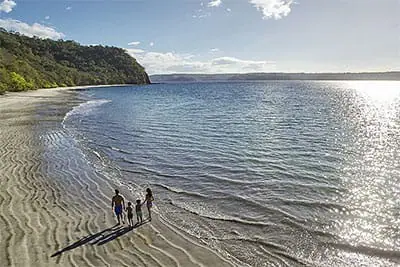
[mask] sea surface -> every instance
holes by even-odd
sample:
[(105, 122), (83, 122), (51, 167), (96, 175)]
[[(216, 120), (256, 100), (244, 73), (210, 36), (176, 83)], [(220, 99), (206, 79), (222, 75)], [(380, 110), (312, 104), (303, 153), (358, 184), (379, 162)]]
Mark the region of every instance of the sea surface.
[(142, 197), (146, 187), (151, 187), (155, 195), (155, 209), (161, 219), (196, 238), (199, 242), (213, 249), (238, 266), (400, 266), (400, 82), (370, 81), (269, 81), (263, 82), (160, 84), (141, 86), (109, 87), (88, 89), (78, 92), (81, 102), (67, 113), (62, 123), (69, 144), (73, 144), (91, 164), (72, 164), (70, 168), (95, 168), (108, 178), (131, 190), (131, 195), (124, 195), (130, 202)]

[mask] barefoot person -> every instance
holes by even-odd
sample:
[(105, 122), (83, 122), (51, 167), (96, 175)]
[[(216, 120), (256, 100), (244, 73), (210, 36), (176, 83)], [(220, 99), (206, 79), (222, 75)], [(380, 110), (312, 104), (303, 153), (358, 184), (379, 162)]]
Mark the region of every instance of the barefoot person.
[(130, 202), (128, 202), (128, 207), (126, 208), (128, 221), (129, 226), (133, 226), (133, 212), (132, 203)]
[(112, 208), (114, 211), (116, 215), (118, 220), (118, 223), (119, 225), (122, 218), (122, 216), (123, 210), (125, 209), (125, 205), (124, 198), (120, 195), (119, 194), (119, 190), (116, 189), (115, 192), (115, 196), (112, 197)]
[(146, 191), (147, 192), (146, 197), (144, 202), (146, 202), (147, 209), (148, 209), (149, 220), (150, 222), (152, 218), (151, 217), (151, 208), (153, 204), (154, 199), (153, 196), (152, 192), (150, 188), (147, 188)]
[(141, 208), (142, 204), (140, 199), (139, 198), (136, 202), (136, 206), (135, 209), (137, 217), (137, 224), (141, 224), (143, 221), (142, 212)]

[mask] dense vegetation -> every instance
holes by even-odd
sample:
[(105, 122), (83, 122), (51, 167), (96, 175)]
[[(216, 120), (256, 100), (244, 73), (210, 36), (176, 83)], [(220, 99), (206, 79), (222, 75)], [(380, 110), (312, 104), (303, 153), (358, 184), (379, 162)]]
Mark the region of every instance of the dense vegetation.
[(128, 55), (124, 49), (114, 47), (92, 46), (83, 46), (73, 41), (69, 41), (32, 38), (21, 35), (17, 33), (12, 33), (0, 28), (0, 94), (6, 91), (21, 91), (42, 88), (49, 88), (61, 86), (91, 85), (108, 84), (145, 84), (150, 82), (148, 77), (142, 66), (137, 63), (135, 59)]

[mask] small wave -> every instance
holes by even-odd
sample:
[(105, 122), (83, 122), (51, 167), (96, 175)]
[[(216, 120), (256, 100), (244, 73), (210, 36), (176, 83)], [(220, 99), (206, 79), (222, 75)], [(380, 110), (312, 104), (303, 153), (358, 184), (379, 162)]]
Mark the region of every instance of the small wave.
[[(134, 169), (124, 168), (120, 168), (121, 171), (124, 172), (136, 174), (146, 177), (153, 174), (159, 177), (168, 178), (175, 178), (180, 177), (178, 178), (187, 179), (183, 176), (179, 176), (175, 175), (164, 174), (148, 168), (141, 166), (137, 168), (133, 170)], [(123, 158), (118, 158), (121, 160), (125, 162), (128, 162), (134, 164), (136, 163), (132, 161), (128, 161)], [(156, 185), (158, 184), (153, 184)]]
[(124, 157), (120, 158), (120, 160), (122, 160), (124, 162), (132, 164), (134, 164), (138, 163), (131, 160), (127, 159)]
[(134, 170), (128, 169), (124, 168), (119, 169), (123, 172), (131, 173), (133, 174), (144, 175), (144, 173), (140, 171), (136, 170)]
[[(189, 191), (174, 187), (165, 185), (163, 184), (155, 183), (151, 185), (162, 187), (167, 190), (177, 194), (187, 195), (185, 196), (200, 198), (208, 200), (212, 199), (215, 200), (223, 200), (232, 202), (235, 201), (239, 201), (251, 207), (255, 207), (259, 210), (264, 210), (269, 213), (278, 214), (298, 225), (304, 224), (304, 220), (301, 219), (292, 214), (291, 214), (276, 207), (269, 207), (248, 198), (238, 195), (224, 195), (220, 197), (212, 197), (196, 192)], [(180, 208), (182, 208), (194, 214), (211, 219), (218, 219), (228, 221), (246, 223), (254, 225), (255, 224), (264, 225), (264, 223), (254, 222), (255, 221), (242, 220), (231, 217), (218, 217), (207, 215), (203, 213), (201, 214), (197, 211), (194, 210), (187, 207), (177, 206)], [(176, 205), (174, 202), (170, 204)], [(266, 225), (271, 225), (270, 223)]]
[(209, 214), (202, 213), (198, 211), (183, 206), (176, 203), (174, 203), (171, 199), (170, 204), (178, 208), (182, 209), (186, 211), (204, 218), (221, 221), (230, 222), (241, 224), (257, 226), (266, 227), (273, 226), (276, 224), (263, 222), (245, 220), (228, 216), (217, 216)]
[(302, 200), (291, 199), (283, 198), (278, 198), (278, 201), (284, 204), (291, 205), (289, 206), (295, 205), (299, 206), (312, 207), (322, 207), (332, 209), (343, 210), (347, 209), (345, 208), (347, 207), (339, 203), (328, 202), (322, 201)]
[(133, 153), (119, 148), (111, 146), (108, 147), (115, 151), (125, 154), (133, 154)]
[(192, 182), (193, 182), (192, 180), (188, 178), (184, 175), (170, 174), (164, 173), (160, 171), (148, 167), (142, 166), (140, 168), (142, 173), (148, 175), (154, 175), (160, 177), (166, 178), (181, 179), (182, 181), (185, 180)]
[(308, 266), (312, 264), (312, 263), (299, 258), (291, 253), (289, 253), (289, 249), (284, 246), (277, 244), (273, 242), (269, 242), (261, 239), (262, 238), (251, 238), (245, 237), (241, 236), (243, 237), (234, 237), (218, 238), (212, 237), (207, 239), (209, 239), (221, 241), (234, 241), (245, 242), (253, 244), (259, 247), (266, 252), (268, 252), (276, 255), (280, 255), (294, 262), (303, 266)]
[(98, 154), (100, 153), (95, 150), (92, 150), (93, 154), (95, 154), (97, 158), (101, 160), (102, 158), (100, 154)]
[(182, 194), (192, 196), (203, 198), (209, 198), (208, 196), (200, 193), (192, 192), (181, 189), (175, 187), (169, 186), (162, 184), (155, 183), (151, 185), (162, 187), (167, 190), (178, 194)]
[(279, 185), (284, 186), (303, 187), (308, 188), (321, 189), (335, 191), (340, 191), (344, 189), (342, 188), (332, 184), (316, 183), (306, 183), (299, 181), (281, 180), (273, 179), (275, 180), (270, 180), (265, 184)]
[(235, 201), (239, 201), (246, 204), (249, 207), (254, 207), (258, 210), (266, 210), (264, 211), (270, 214), (279, 214), (279, 215), (289, 219), (300, 223), (304, 223), (304, 220), (300, 218), (296, 217), (296, 216), (276, 207), (264, 205), (258, 202), (246, 197), (242, 196), (238, 194), (234, 195), (229, 194), (221, 197), (215, 198), (218, 199), (232, 202)]
[(377, 248), (364, 245), (355, 245), (342, 243), (338, 243), (328, 242), (328, 244), (340, 249), (349, 251), (351, 252), (360, 253), (371, 256), (377, 256), (386, 258), (394, 260), (400, 261), (400, 251), (393, 250), (381, 248)]
[(282, 223), (284, 223), (298, 229), (302, 231), (306, 231), (309, 233), (311, 233), (322, 237), (326, 237), (334, 239), (336, 236), (334, 234), (327, 231), (308, 227), (306, 224), (297, 222), (289, 218), (284, 218), (282, 221)]
[[(125, 150), (124, 150), (120, 148), (109, 145), (106, 145), (91, 141), (92, 142), (88, 142), (96, 146), (100, 147), (104, 147), (104, 148), (119, 152), (123, 154), (128, 154), (126, 155), (130, 154), (129, 155), (133, 154), (132, 152)], [(123, 158), (121, 159), (124, 161), (130, 163), (127, 159)]]
[[(261, 204), (245, 198), (238, 196), (234, 198), (232, 196), (228, 196), (228, 199), (245, 201), (249, 205), (254, 205), (258, 207), (266, 210), (270, 213), (275, 213), (280, 214), (283, 218), (281, 222), (301, 230), (306, 231), (321, 236), (327, 237), (334, 238), (334, 235), (326, 231), (316, 229), (307, 227), (303, 220), (295, 216), (275, 207), (269, 207), (261, 205)], [(238, 223), (238, 224), (256, 226), (263, 227), (276, 226), (276, 224), (271, 222), (264, 222), (248, 220), (243, 219), (226, 215), (220, 216), (212, 214), (208, 214), (190, 207), (178, 204), (171, 200), (170, 199), (170, 204), (191, 213), (207, 219), (229, 222)], [(206, 198), (210, 198), (198, 193), (189, 192), (182, 190), (169, 187), (163, 185), (155, 184), (177, 193), (199, 197)]]
[(80, 104), (80, 105), (73, 107), (73, 109), (68, 112), (64, 117), (62, 123), (64, 125), (66, 120), (70, 117), (72, 116), (81, 114), (82, 115), (86, 115), (93, 111), (94, 109), (95, 108), (101, 105), (111, 102), (111, 100), (101, 99), (97, 100), (90, 100), (86, 102)]
[(217, 180), (230, 183), (240, 184), (245, 185), (243, 184), (249, 185), (247, 184), (252, 184), (254, 185), (259, 183), (259, 181), (242, 180), (238, 180), (225, 177), (218, 175), (206, 174), (205, 176), (215, 180)]

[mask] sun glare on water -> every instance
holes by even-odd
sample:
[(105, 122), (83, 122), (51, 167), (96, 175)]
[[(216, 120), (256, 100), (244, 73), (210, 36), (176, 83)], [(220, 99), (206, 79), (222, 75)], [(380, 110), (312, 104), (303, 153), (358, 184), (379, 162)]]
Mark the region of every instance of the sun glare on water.
[[(394, 200), (400, 198), (400, 193), (397, 188), (399, 180), (399, 174), (393, 166), (400, 167), (397, 150), (399, 144), (400, 122), (400, 82), (384, 81), (349, 81), (339, 85), (345, 92), (352, 90), (351, 96), (346, 103), (350, 111), (347, 115), (350, 120), (351, 130), (344, 134), (349, 137), (344, 153), (345, 157), (341, 172), (342, 186), (347, 192), (342, 200), (345, 205), (351, 209), (350, 214), (338, 217), (338, 235), (344, 244), (349, 244), (356, 249), (370, 248), (363, 253), (374, 255), (388, 251), (393, 251), (399, 245), (396, 236), (396, 230), (392, 225), (399, 225), (400, 219), (394, 215), (397, 205)], [(361, 265), (367, 263), (355, 254), (342, 253), (342, 258), (350, 258)], [(372, 249), (373, 247), (386, 248), (381, 251)], [(375, 264), (372, 260), (368, 265)]]
[(389, 104), (395, 100), (400, 97), (400, 82), (396, 81), (351, 81), (346, 83), (347, 87), (355, 89), (357, 93), (373, 102), (380, 104)]

